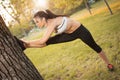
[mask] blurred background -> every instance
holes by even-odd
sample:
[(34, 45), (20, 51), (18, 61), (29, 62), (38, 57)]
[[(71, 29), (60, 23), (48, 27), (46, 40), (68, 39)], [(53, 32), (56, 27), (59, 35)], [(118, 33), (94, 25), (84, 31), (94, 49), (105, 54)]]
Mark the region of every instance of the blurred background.
[(32, 19), (33, 16), (35, 12), (37, 12), (39, 10), (44, 10), (49, 9), (56, 14), (65, 14), (70, 15), (76, 12), (84, 9), (87, 8), (90, 14), (92, 14), (90, 9), (92, 8), (91, 5), (93, 5), (93, 4), (98, 2), (102, 0), (59, 0), (61, 1), (57, 0), (18, 0), (20, 1), (16, 0), (0, 0), (0, 13), (4, 19), (4, 20), (6, 23), (6, 24), (9, 28), (13, 34), (20, 38), (27, 36), (29, 33), (30, 32), (34, 32), (32, 31), (37, 30), (39, 31), (36, 27)]

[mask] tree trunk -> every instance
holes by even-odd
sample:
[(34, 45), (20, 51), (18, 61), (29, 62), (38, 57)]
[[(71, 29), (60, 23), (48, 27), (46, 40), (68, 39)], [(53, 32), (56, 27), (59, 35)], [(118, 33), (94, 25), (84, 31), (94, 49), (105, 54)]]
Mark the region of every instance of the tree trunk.
[(14, 13), (14, 17), (7, 9), (7, 8), (3, 3), (2, 1), (1, 5), (8, 14), (20, 25), (21, 23), (19, 17), (19, 15), (17, 14), (15, 14), (15, 12), (13, 8), (13, 6), (12, 8), (10, 4), (9, 7), (12, 11)]
[(88, 10), (91, 15), (92, 13), (90, 9), (90, 5), (87, 0), (84, 0), (85, 5)]
[(111, 15), (113, 14), (113, 13), (107, 1), (105, 0), (104, 1), (109, 10)]
[(22, 50), (22, 49), (19, 45), (16, 40), (12, 35), (6, 26), (0, 14), (0, 80), (43, 80), (43, 79), (37, 70), (32, 63), (27, 57)]

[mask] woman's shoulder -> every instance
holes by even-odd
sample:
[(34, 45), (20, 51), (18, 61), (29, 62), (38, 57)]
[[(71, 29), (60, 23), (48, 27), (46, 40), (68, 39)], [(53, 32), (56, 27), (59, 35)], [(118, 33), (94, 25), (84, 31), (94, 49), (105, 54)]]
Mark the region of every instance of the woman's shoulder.
[(64, 16), (62, 17), (56, 17), (55, 20), (56, 23), (61, 23), (63, 19), (67, 19), (67, 20), (71, 19), (71, 18)]
[(53, 23), (57, 25), (61, 24), (61, 23), (63, 19), (63, 17), (56, 17), (55, 19), (54, 17)]
[(57, 17), (53, 19), (49, 24), (51, 24), (55, 26), (59, 26), (62, 22), (64, 18), (68, 19), (67, 20), (67, 22), (71, 21), (71, 18), (68, 17)]

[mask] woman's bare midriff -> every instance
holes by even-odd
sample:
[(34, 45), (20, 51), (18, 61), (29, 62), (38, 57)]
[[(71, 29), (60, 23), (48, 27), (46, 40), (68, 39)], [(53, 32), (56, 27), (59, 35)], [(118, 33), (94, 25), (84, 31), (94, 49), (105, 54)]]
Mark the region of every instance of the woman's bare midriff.
[[(69, 22), (68, 25), (67, 29), (66, 29), (65, 33), (69, 33), (69, 34), (74, 32), (74, 31), (80, 27), (81, 23), (72, 21), (73, 22)], [(71, 24), (72, 24), (72, 25), (71, 26)]]

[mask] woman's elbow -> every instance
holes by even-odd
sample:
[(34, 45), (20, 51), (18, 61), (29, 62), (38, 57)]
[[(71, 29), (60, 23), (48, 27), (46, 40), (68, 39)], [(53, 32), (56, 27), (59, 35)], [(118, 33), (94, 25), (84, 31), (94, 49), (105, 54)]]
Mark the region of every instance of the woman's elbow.
[(46, 47), (47, 46), (45, 42), (42, 46), (42, 47)]
[(46, 45), (46, 41), (44, 40), (42, 40), (37, 44), (42, 45)]

